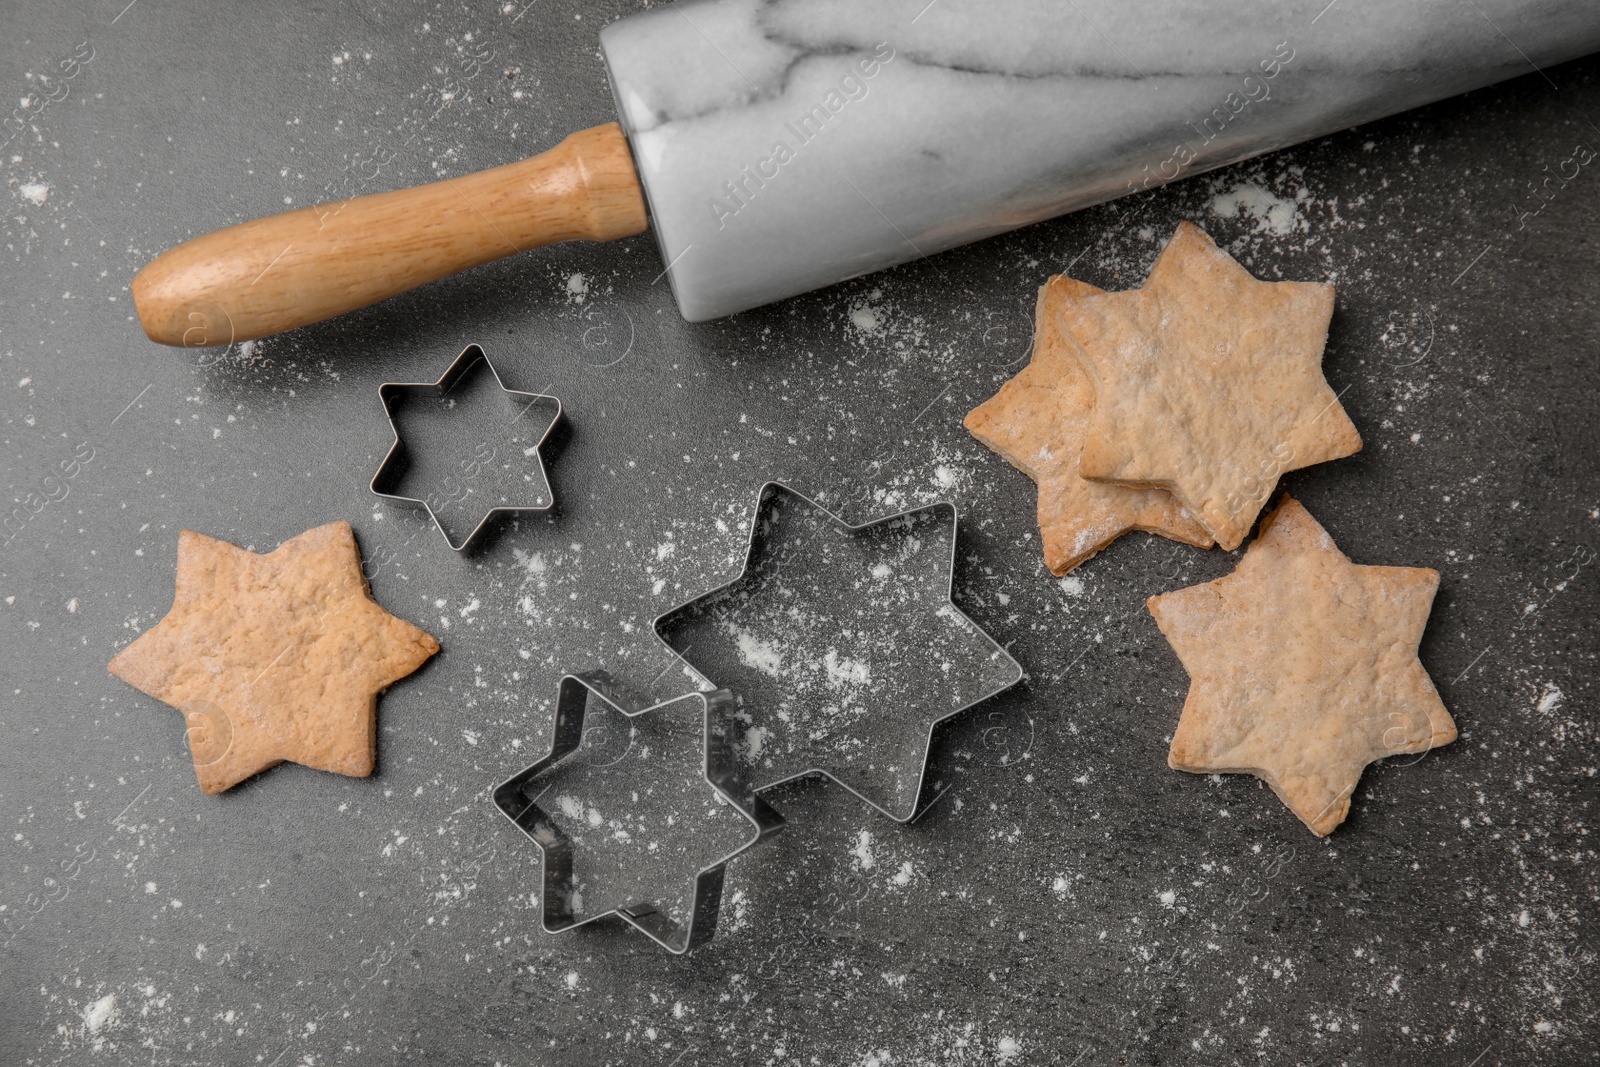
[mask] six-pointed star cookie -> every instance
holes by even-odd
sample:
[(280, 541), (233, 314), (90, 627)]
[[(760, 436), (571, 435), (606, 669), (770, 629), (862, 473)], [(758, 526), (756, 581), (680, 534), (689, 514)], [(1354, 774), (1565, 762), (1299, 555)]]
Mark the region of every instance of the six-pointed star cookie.
[(1079, 472), (1079, 459), (1088, 434), (1095, 393), (1081, 365), (1077, 340), (1064, 327), (1056, 311), (1077, 297), (1102, 294), (1103, 290), (1064, 276), (1055, 276), (1039, 289), (1032, 361), (994, 396), (969, 413), (963, 423), (974, 437), (1000, 454), (1038, 484), (1037, 514), (1046, 565), (1055, 575), (1064, 575), (1128, 530), (1147, 531), (1206, 549), (1214, 543), (1205, 528), (1165, 489), (1085, 479)]
[(360, 778), (371, 773), (376, 756), (376, 694), (415, 670), (440, 648), (433, 637), (382, 609), (370, 596), (350, 524), (341, 520), (303, 533), (263, 556), (188, 530), (179, 533), (176, 596), (170, 613), (110, 661), (110, 673), (185, 713), (197, 776), (204, 793), (218, 793), (284, 760)]
[[(563, 413), (556, 397), (506, 388), (482, 347), (470, 344), (435, 383), (384, 383), (378, 391), (394, 432), (394, 441), (370, 483), (373, 494), (424, 508), (453, 551), (465, 551), (500, 513), (549, 511), (555, 504), (544, 466), (543, 448)], [(425, 422), (429, 446), (412, 451), (401, 430), (402, 419), (417, 433)]]
[(1258, 281), (1193, 224), (1184, 222), (1160, 255), (1142, 289), (1080, 298), (1063, 304), (1059, 316), (1081, 345), (1079, 352), (1097, 391), (1092, 428), (1080, 457), (1082, 476), (1169, 488), (1225, 549), (1240, 545), (1283, 472), (1352, 454), (1361, 447), (1360, 437), (1322, 375), (1321, 361), (1333, 304), (1333, 286), (1315, 283)]
[(1022, 675), (1014, 659), (950, 601), (957, 518), (951, 504), (936, 504), (854, 527), (803, 496), (777, 483), (767, 483), (758, 496), (744, 571), (738, 578), (659, 617), (654, 629), (705, 680), (737, 692), (748, 727), (741, 752), (758, 791), (810, 774), (824, 774), (893, 819), (906, 822), (917, 812), (932, 730), (937, 723), (1013, 685)]
[(1299, 503), (1288, 497), (1268, 517), (1234, 573), (1214, 581), (1150, 598), (1148, 607), (1192, 679), (1170, 751), (1171, 768), (1199, 773), (1252, 773), (1264, 779), (1291, 810), (1318, 836), (1326, 836), (1345, 818), (1360, 775), (1369, 762), (1390, 755), (1421, 752), (1454, 741), (1457, 730), (1416, 654), (1439, 580), (1434, 569), (1354, 565)]
[(782, 818), (754, 794), (737, 772), (730, 734), (732, 699), (726, 692), (695, 693), (651, 707), (624, 696), (604, 674), (564, 676), (559, 687), (550, 755), (495, 789), (495, 805), (538, 844), (543, 854), (542, 922), (546, 931), (560, 932), (615, 913), (673, 952), (683, 953), (710, 938), (715, 928), (726, 862), (784, 826)]

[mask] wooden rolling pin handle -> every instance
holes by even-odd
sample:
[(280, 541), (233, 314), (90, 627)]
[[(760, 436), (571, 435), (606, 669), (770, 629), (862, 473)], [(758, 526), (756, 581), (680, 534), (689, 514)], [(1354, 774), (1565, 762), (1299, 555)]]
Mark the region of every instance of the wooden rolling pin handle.
[(644, 200), (622, 130), (615, 122), (574, 133), (552, 149), (530, 159), (459, 178), (305, 208), (227, 228), (184, 243), (160, 255), (133, 278), (132, 291), (140, 322), (153, 342), (191, 347), (226, 344), (266, 336), (355, 310), (452, 273), (534, 247), (575, 239), (607, 241), (642, 232), (648, 226)]

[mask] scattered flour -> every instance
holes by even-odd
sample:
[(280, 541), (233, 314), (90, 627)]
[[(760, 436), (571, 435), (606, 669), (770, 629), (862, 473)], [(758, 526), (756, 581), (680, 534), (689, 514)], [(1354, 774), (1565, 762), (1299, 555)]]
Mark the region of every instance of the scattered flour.
[(36, 206), (44, 206), (52, 188), (47, 184), (38, 182), (22, 183), (18, 188), (19, 195)]
[(857, 834), (856, 842), (850, 853), (854, 858), (858, 869), (865, 871), (874, 868), (876, 860), (872, 852), (873, 837), (869, 831), (861, 830)]
[(582, 818), (584, 809), (582, 802), (577, 798), (570, 795), (561, 795), (557, 800), (557, 804), (564, 815), (575, 820)]
[(743, 741), (746, 755), (749, 760), (755, 761), (760, 759), (771, 733), (767, 728), (756, 726), (751, 726), (744, 732)]
[(517, 562), (527, 573), (531, 577), (536, 577), (546, 573), (547, 565), (543, 554), (537, 551), (530, 553), (518, 548), (513, 548), (513, 555)]
[(781, 652), (776, 644), (764, 641), (747, 631), (730, 625), (728, 627), (735, 639), (739, 658), (742, 664), (777, 678), (783, 678), (783, 660)]
[(825, 654), (823, 663), (828, 681), (835, 686), (858, 685), (867, 685), (871, 679), (869, 667), (865, 663), (845, 657), (841, 657), (836, 650), (831, 649)]
[(84, 1009), (83, 1016), (86, 1027), (92, 1036), (116, 1020), (118, 1014), (115, 993), (106, 995), (90, 1004)]
[(1254, 220), (1256, 232), (1281, 236), (1308, 229), (1308, 224), (1300, 214), (1295, 201), (1277, 197), (1259, 185), (1238, 183), (1232, 190), (1218, 194), (1210, 200), (1209, 209), (1212, 215), (1223, 218), (1246, 217)]

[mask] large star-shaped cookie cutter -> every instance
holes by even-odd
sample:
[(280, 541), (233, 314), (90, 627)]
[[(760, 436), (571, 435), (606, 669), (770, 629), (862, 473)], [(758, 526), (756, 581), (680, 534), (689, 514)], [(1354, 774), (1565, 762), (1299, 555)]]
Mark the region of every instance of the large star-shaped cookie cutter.
[[(942, 502), (910, 509), (854, 526), (791, 487), (772, 480), (761, 487), (751, 524), (743, 568), (736, 578), (663, 613), (653, 621), (653, 630), (692, 672), (712, 684), (734, 688), (748, 700), (740, 714), (765, 738), (779, 728), (773, 719), (788, 713), (749, 703), (754, 686), (736, 685), (731, 678), (710, 678), (688, 658), (695, 646), (679, 649), (664, 632), (677, 619), (705, 611), (751, 585), (759, 585), (764, 535), (773, 529), (778, 509), (796, 504), (810, 509), (820, 521), (819, 528), (845, 538), (914, 537), (919, 529), (934, 527), (948, 539), (949, 550), (944, 559), (944, 579), (937, 600), (927, 602), (927, 613), (939, 619), (951, 644), (944, 651), (959, 651), (956, 642), (966, 645), (963, 662), (942, 661), (938, 687), (960, 695), (932, 713), (920, 708), (927, 725), (913, 746), (909, 732), (905, 749), (915, 761), (915, 779), (897, 773), (872, 775), (880, 769), (865, 758), (816, 758), (820, 745), (809, 754), (787, 759), (780, 766), (763, 768), (751, 744), (744, 747), (748, 776), (758, 793), (807, 776), (820, 775), (839, 785), (878, 812), (899, 823), (909, 823), (927, 808), (921, 804), (934, 732), (943, 723), (1018, 683), (1024, 674), (1021, 664), (952, 601), (958, 515), (953, 504)], [(865, 669), (845, 656), (823, 664), (827, 677)], [(884, 583), (896, 575), (881, 576), (877, 565), (870, 572), (871, 579)], [(723, 617), (723, 623), (733, 628), (737, 620), (736, 610)], [(734, 640), (749, 643), (750, 635), (734, 632)], [(891, 720), (903, 707), (888, 708)], [(771, 642), (781, 655), (788, 651)], [(881, 779), (892, 783), (881, 789)]]
[[(382, 383), (378, 390), (395, 439), (370, 484), (371, 491), (380, 497), (421, 507), (425, 510), (451, 549), (463, 553), (495, 518), (502, 513), (547, 512), (554, 506), (554, 498), (543, 462), (543, 448), (551, 432), (561, 419), (563, 410), (560, 399), (546, 394), (513, 390), (506, 387), (483, 349), (475, 343), (467, 346), (435, 383)], [(554, 412), (532, 449), (533, 467), (538, 477), (535, 503), (527, 505), (503, 505), (490, 508), (463, 540), (456, 542), (428, 499), (409, 497), (388, 491), (398, 482), (406, 463), (406, 447), (395, 417), (396, 401), (406, 396), (428, 399), (443, 399), (482, 362), (499, 390), (513, 401), (521, 403), (523, 414), (542, 401), (554, 403)]]
[[(681, 955), (710, 939), (714, 932), (727, 862), (784, 827), (783, 817), (757, 796), (742, 776), (731, 738), (733, 699), (726, 691), (693, 693), (650, 706), (621, 691), (602, 671), (564, 676), (559, 685), (551, 753), (494, 789), (494, 805), (536, 843), (543, 855), (542, 927), (549, 933), (566, 931), (615, 914), (671, 952)], [(573, 756), (594, 748), (595, 730), (585, 731), (585, 718), (591, 696), (627, 717), (630, 735), (654, 717), (698, 716), (701, 723), (702, 774), (708, 798), (718, 811), (729, 810), (747, 824), (748, 834), (729, 851), (716, 853), (694, 873), (684, 907), (665, 905), (663, 894), (650, 899), (606, 900), (604, 887), (588, 887), (577, 869), (581, 846), (575, 846), (574, 837), (590, 831), (602, 838), (629, 840), (630, 831), (573, 796), (557, 796), (553, 804), (538, 803), (565, 771), (578, 765)], [(622, 766), (627, 753), (605, 763), (592, 760), (579, 770), (603, 772), (610, 768), (627, 781), (636, 804), (642, 794), (648, 807), (655, 785), (640, 778), (637, 766)], [(645, 750), (637, 757), (652, 766), (661, 766), (660, 753)], [(602, 894), (601, 905), (584, 905), (584, 892)], [(672, 817), (667, 824), (680, 834), (689, 832)]]

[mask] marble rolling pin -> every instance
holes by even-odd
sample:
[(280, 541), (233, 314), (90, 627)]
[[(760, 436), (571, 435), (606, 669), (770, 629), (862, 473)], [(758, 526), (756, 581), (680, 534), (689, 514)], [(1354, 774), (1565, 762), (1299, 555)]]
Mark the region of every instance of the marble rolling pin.
[(202, 236), (164, 253), (135, 276), (132, 289), (144, 329), (158, 343), (196, 346), (246, 340), (322, 320), (501, 256), (561, 240), (612, 240), (654, 228), (680, 311), (691, 322), (720, 317), (1184, 177), (1600, 50), (1600, 0), (857, 0), (684, 0), (627, 17), (604, 28), (600, 40), (622, 122), (578, 132), (540, 156), (474, 175), (297, 210)]

